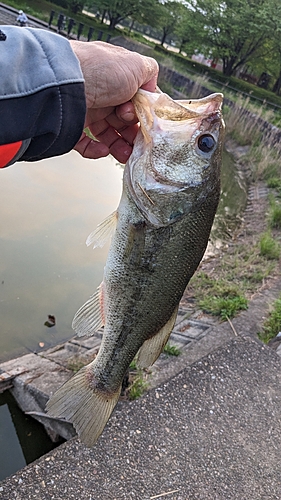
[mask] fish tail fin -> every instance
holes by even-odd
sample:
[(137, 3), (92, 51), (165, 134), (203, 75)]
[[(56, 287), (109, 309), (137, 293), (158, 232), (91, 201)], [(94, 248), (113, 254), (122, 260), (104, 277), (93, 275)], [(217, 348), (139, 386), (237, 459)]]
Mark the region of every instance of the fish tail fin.
[(78, 434), (82, 442), (89, 447), (93, 446), (101, 434), (114, 408), (118, 401), (121, 389), (114, 393), (110, 393), (100, 390), (97, 386), (97, 382), (94, 377), (91, 364), (84, 367), (73, 377), (69, 380), (51, 397), (46, 406), (47, 414), (57, 418), (63, 418), (72, 423)]

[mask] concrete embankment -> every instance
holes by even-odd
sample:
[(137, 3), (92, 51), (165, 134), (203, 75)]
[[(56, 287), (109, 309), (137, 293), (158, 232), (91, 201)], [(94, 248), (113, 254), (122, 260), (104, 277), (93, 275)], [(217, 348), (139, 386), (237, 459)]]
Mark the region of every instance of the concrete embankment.
[[(51, 418), (44, 415), (46, 403), (51, 395), (67, 380), (73, 375), (73, 371), (93, 360), (100, 346), (102, 331), (97, 331), (93, 337), (84, 339), (75, 337), (67, 342), (37, 353), (31, 353), (0, 364), (0, 392), (9, 388), (22, 411), (30, 414), (45, 426), (47, 432), (52, 440), (56, 441), (61, 436), (66, 439), (73, 437), (75, 433), (73, 427), (68, 423)], [(197, 313), (185, 307), (180, 309), (174, 330), (171, 335), (171, 343), (179, 348), (182, 354), (180, 357), (195, 344), (204, 338), (212, 328), (214, 321), (211, 317), (200, 313), (200, 320)], [(182, 362), (178, 360), (170, 361), (169, 356), (162, 354), (148, 376), (150, 387), (154, 387), (179, 371), (182, 366)]]
[[(280, 359), (274, 351), (244, 334), (247, 330), (240, 331), (236, 322), (234, 329), (240, 333), (236, 337), (229, 324), (225, 324), (205, 337), (203, 344), (205, 349), (209, 344), (210, 353), (191, 363), (187, 363), (185, 368), (177, 375), (131, 404), (120, 403), (103, 434), (93, 449), (88, 449), (75, 438), (62, 445), (32, 464), (0, 483), (0, 496), (2, 500), (61, 499), (102, 500), (126, 499), (149, 500), (163, 497), (174, 500), (205, 499), (236, 500), (269, 499), (281, 499), (281, 483), (279, 471), (281, 446), (281, 390)], [(245, 327), (249, 324), (245, 318), (243, 323)]]

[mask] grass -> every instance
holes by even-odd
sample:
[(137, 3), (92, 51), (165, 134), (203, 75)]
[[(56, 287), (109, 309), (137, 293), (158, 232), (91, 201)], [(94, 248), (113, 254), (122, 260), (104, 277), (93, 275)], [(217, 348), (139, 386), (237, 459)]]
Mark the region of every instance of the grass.
[(278, 260), (280, 256), (280, 246), (278, 242), (267, 232), (261, 235), (259, 243), (260, 249), (260, 254), (270, 260)]
[(262, 330), (258, 335), (260, 339), (261, 340), (265, 343), (268, 343), (270, 339), (274, 338), (281, 330), (281, 295), (273, 304), (273, 308), (271, 312), (265, 322)]
[(275, 177), (270, 177), (266, 180), (266, 184), (268, 188), (274, 189), (278, 188), (279, 190), (281, 187), (281, 178)]
[(234, 297), (226, 297), (214, 296), (208, 297), (201, 301), (199, 304), (203, 310), (214, 315), (220, 316), (221, 319), (225, 321), (229, 318), (233, 318), (239, 312), (248, 308), (248, 302), (245, 296), (240, 294)]
[(175, 346), (171, 345), (172, 344), (167, 343), (162, 351), (166, 354), (170, 356), (176, 356), (176, 357), (180, 355), (181, 353), (180, 349)]
[(247, 309), (248, 302), (244, 292), (241, 292), (239, 285), (231, 283), (230, 280), (213, 278), (204, 273), (198, 273), (200, 274), (193, 278), (192, 283), (196, 290), (195, 295), (199, 306), (204, 311), (213, 315), (218, 316), (223, 320), (227, 320), (227, 318), (233, 318), (239, 311)]
[(281, 227), (281, 206), (279, 202), (274, 196), (272, 193), (269, 199), (270, 201), (269, 224), (269, 226), (272, 228), (280, 229)]
[(146, 391), (148, 388), (148, 384), (145, 379), (142, 371), (138, 371), (138, 373), (134, 376), (133, 380), (128, 389), (128, 396), (130, 401), (137, 399), (143, 395)]

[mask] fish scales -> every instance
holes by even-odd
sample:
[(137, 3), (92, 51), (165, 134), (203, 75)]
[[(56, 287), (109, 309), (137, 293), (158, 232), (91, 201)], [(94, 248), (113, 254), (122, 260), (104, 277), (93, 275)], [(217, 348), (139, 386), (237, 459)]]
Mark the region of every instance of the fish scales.
[[(97, 359), (83, 368), (52, 397), (47, 406), (50, 415), (66, 419), (73, 423), (83, 442), (89, 446), (93, 445), (100, 435), (118, 400), (124, 376), (135, 355), (141, 367), (149, 366), (156, 360), (169, 337), (175, 321), (180, 300), (189, 281), (199, 264), (205, 251), (220, 195), (220, 171), (223, 124), (221, 114), (222, 94), (215, 94), (202, 99), (176, 102), (164, 94), (154, 94), (140, 90), (134, 98), (134, 102), (141, 126), (136, 139), (133, 152), (124, 172), (122, 197), (115, 217), (111, 217), (90, 239), (96, 244), (100, 238), (104, 241), (104, 227), (108, 228), (114, 219), (116, 224), (104, 272), (103, 282), (97, 293), (76, 314), (73, 324), (78, 334), (92, 334), (99, 322), (104, 324), (104, 333)], [(97, 316), (97, 304), (101, 304), (100, 320)]]

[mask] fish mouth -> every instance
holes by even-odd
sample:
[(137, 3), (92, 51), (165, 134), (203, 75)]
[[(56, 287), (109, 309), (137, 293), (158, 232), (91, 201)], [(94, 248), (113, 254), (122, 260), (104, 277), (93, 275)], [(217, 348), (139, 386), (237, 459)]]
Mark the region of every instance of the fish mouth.
[[(220, 139), (223, 126), (221, 110), (223, 95), (218, 93), (199, 99), (180, 101), (175, 101), (165, 94), (148, 92), (140, 89), (133, 100), (140, 123), (140, 129), (135, 140), (133, 152), (126, 166), (124, 177), (131, 197), (145, 219), (156, 227), (162, 227), (175, 221), (168, 214), (167, 204), (176, 203), (177, 209), (171, 211), (183, 215), (192, 210), (192, 206), (198, 206), (193, 194), (196, 190), (198, 201), (201, 197), (199, 190), (204, 189), (208, 181), (210, 168), (212, 169), (212, 158), (220, 147)], [(178, 201), (179, 196), (184, 200), (182, 210)], [(179, 194), (186, 191), (185, 199)]]

